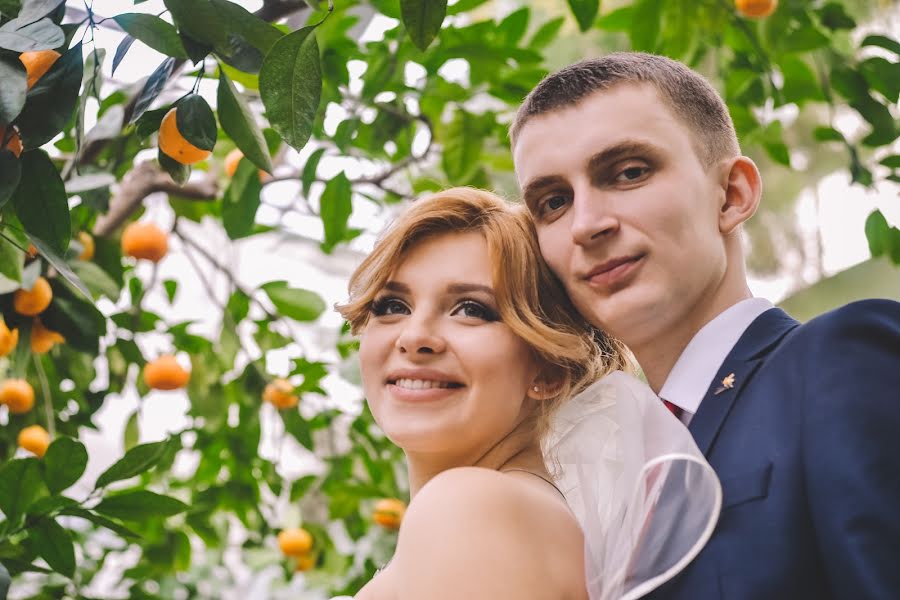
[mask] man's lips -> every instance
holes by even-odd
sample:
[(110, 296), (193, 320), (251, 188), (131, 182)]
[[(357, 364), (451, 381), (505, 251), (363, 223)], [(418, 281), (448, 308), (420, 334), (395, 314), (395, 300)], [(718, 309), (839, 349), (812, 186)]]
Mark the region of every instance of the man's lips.
[(610, 272), (626, 264), (636, 262), (645, 256), (642, 254), (636, 254), (636, 255), (616, 257), (605, 262), (597, 266), (592, 269), (582, 277), (583, 279), (590, 280), (599, 275), (602, 275)]
[(590, 285), (612, 292), (625, 286), (636, 271), (645, 255), (639, 254), (628, 256), (617, 257), (601, 264), (590, 270), (583, 278)]

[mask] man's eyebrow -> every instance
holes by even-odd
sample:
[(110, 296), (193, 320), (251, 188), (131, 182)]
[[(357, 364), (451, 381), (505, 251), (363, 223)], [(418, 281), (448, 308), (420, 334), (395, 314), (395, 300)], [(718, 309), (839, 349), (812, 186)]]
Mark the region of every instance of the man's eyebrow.
[(474, 292), (482, 292), (492, 296), (494, 295), (494, 291), (492, 287), (480, 284), (468, 283), (450, 283), (446, 288), (449, 293), (456, 294), (460, 294)]
[(658, 156), (660, 152), (657, 146), (642, 140), (623, 140), (593, 155), (588, 159), (587, 164), (588, 171), (592, 172), (611, 163), (627, 158), (638, 156), (648, 156), (653, 157)]
[(537, 198), (544, 189), (557, 185), (566, 183), (564, 178), (558, 175), (549, 175), (536, 178), (528, 182), (523, 189), (523, 199), (529, 211), (535, 213)]

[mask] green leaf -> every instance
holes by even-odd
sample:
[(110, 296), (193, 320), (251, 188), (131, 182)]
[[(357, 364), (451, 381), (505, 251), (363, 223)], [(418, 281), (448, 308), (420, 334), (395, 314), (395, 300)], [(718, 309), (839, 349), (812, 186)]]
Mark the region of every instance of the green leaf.
[(21, 165), (18, 159), (13, 152), (7, 149), (2, 149), (0, 152), (0, 207), (4, 206), (14, 192), (19, 183), (21, 176)]
[(326, 150), (325, 148), (319, 148), (312, 153), (308, 158), (303, 168), (301, 176), (302, 188), (302, 192), (304, 196), (308, 197), (312, 183), (315, 181), (318, 165)]
[(805, 61), (798, 57), (789, 54), (779, 64), (784, 78), (783, 93), (785, 101), (797, 103), (799, 107), (806, 101), (815, 101), (824, 100), (824, 96), (818, 81), (812, 70)]
[(442, 166), (451, 185), (462, 185), (466, 183), (479, 167), (479, 159), (481, 154), (484, 136), (477, 126), (477, 118), (463, 110), (457, 110), (453, 120), (448, 126), (444, 135), (444, 151), (442, 157)]
[(557, 38), (559, 31), (565, 22), (565, 17), (557, 17), (546, 22), (537, 30), (531, 38), (528, 44), (529, 48), (533, 50), (539, 51), (544, 49)]
[(77, 260), (72, 262), (71, 266), (76, 275), (83, 281), (91, 293), (94, 299), (104, 296), (115, 302), (118, 298), (120, 294), (120, 287), (113, 278), (96, 263)]
[(130, 35), (126, 35), (120, 42), (117, 47), (113, 59), (111, 73), (114, 76), (116, 70), (121, 62), (136, 39)]
[(148, 78), (137, 97), (134, 110), (131, 115), (128, 122), (129, 124), (133, 123), (139, 119), (149, 107), (165, 86), (175, 66), (176, 59), (170, 57), (164, 60), (154, 71)]
[(888, 168), (893, 169), (900, 169), (900, 155), (891, 155), (886, 157), (880, 161), (880, 164)]
[(217, 127), (214, 114), (204, 98), (198, 94), (191, 94), (177, 102), (176, 123), (178, 131), (188, 142), (201, 149), (212, 151), (217, 139)]
[(127, 539), (140, 540), (141, 536), (123, 525), (119, 523), (97, 514), (89, 510), (77, 507), (67, 508), (60, 512), (61, 515), (72, 516), (83, 518), (112, 531)]
[(631, 21), (630, 36), (633, 50), (652, 52), (656, 48), (661, 26), (661, 16), (664, 5), (662, 0), (640, 0), (635, 3)]
[(186, 183), (190, 175), (191, 171), (190, 165), (180, 163), (167, 155), (159, 149), (157, 154), (157, 158), (160, 165), (170, 176), (173, 180), (180, 185)]
[(36, 21), (18, 18), (9, 21), (0, 27), (0, 47), (17, 52), (44, 50), (57, 48), (65, 42), (65, 36), (63, 30), (49, 19), (45, 18)]
[(224, 71), (220, 70), (217, 100), (217, 107), (219, 114), (219, 120), (224, 131), (251, 162), (268, 173), (272, 172), (273, 168), (264, 137), (256, 122), (253, 113)]
[(319, 295), (311, 291), (298, 288), (289, 288), (287, 281), (273, 281), (260, 286), (268, 296), (280, 314), (298, 321), (313, 321), (319, 317), (326, 308), (325, 303)]
[(284, 34), (280, 29), (261, 19), (238, 4), (224, 0), (212, 0), (211, 4), (226, 22), (228, 32), (241, 37), (251, 44), (264, 55), (269, 52), (274, 45)]
[(174, 26), (158, 17), (153, 15), (140, 13), (123, 13), (113, 18), (128, 34), (141, 41), (151, 48), (165, 55), (177, 58), (187, 58), (187, 54)]
[(222, 14), (207, 0), (164, 0), (164, 4), (171, 14), (180, 32), (187, 35), (197, 42), (214, 47), (227, 43), (228, 34)]
[(572, 12), (575, 17), (581, 31), (584, 32), (591, 28), (599, 10), (599, 0), (567, 0)]
[(837, 130), (831, 127), (818, 127), (813, 131), (814, 138), (818, 141), (836, 141), (841, 142), (845, 141), (844, 136)]
[(254, 164), (247, 160), (242, 158), (231, 182), (224, 195), (222, 209), (222, 219), (223, 225), (230, 239), (238, 239), (253, 234), (256, 213), (260, 203), (260, 195), (262, 188), (257, 168)]
[(93, 510), (103, 515), (128, 521), (139, 521), (147, 518), (171, 516), (188, 510), (189, 506), (174, 498), (155, 493), (147, 490), (137, 490), (106, 496)]
[(280, 39), (267, 55), (260, 70), (260, 93), (270, 123), (286, 143), (299, 151), (308, 142), (321, 98), (322, 80), (319, 50), (313, 28), (304, 27)]
[(45, 482), (51, 494), (58, 494), (77, 482), (86, 469), (88, 458), (87, 452), (83, 444), (79, 441), (69, 437), (62, 436), (55, 439), (49, 447), (44, 458), (44, 476)]
[(0, 507), (9, 522), (14, 522), (25, 513), (25, 509), (40, 495), (43, 486), (38, 459), (30, 457), (22, 459), (14, 459), (0, 466)]
[(75, 564), (74, 546), (69, 532), (60, 525), (54, 519), (42, 518), (34, 525), (29, 528), (29, 535), (33, 542), (38, 553), (54, 571), (71, 578), (74, 574)]
[(24, 21), (33, 21), (46, 16), (57, 8), (65, 0), (23, 0), (22, 7), (17, 17)]
[(882, 35), (869, 35), (864, 39), (860, 45), (861, 47), (870, 46), (875, 46), (883, 48), (900, 56), (900, 42), (892, 38)]
[(95, 488), (102, 488), (114, 482), (131, 478), (147, 471), (156, 465), (163, 456), (167, 441), (161, 441), (138, 445), (126, 452), (125, 456), (110, 467), (98, 477)]
[(64, 129), (71, 118), (79, 101), (79, 93), (83, 77), (83, 68), (82, 45), (78, 43), (63, 54), (29, 92), (26, 103), (17, 120), (25, 149), (37, 148), (48, 142)]
[(27, 85), (26, 72), (23, 64), (16, 56), (8, 54), (0, 54), (0, 80), (3, 84), (0, 88), (0, 125), (11, 123), (20, 113), (25, 103), (27, 91)]
[(401, 14), (401, 19), (412, 41), (420, 50), (424, 51), (439, 32), (447, 11), (447, 0), (400, 0)]
[(178, 281), (170, 279), (163, 282), (163, 283), (166, 294), (170, 304), (173, 303), (178, 287)]
[(27, 232), (41, 239), (56, 253), (63, 254), (68, 247), (71, 235), (71, 229), (68, 202), (64, 186), (57, 169), (46, 152), (42, 150), (31, 150), (22, 154), (20, 160), (22, 173), (20, 182), (12, 198), (16, 214)]
[[(14, 244), (4, 237), (0, 236), (0, 281), (4, 280), (17, 283), (15, 286), (16, 290), (22, 282), (22, 270), (24, 259), (24, 253)], [(3, 167), (2, 155), (0, 153), (0, 167)], [(1, 286), (0, 293), (7, 293)]]
[(106, 333), (106, 320), (92, 302), (75, 296), (71, 290), (57, 280), (52, 280), (51, 284), (54, 294), (53, 302), (42, 314), (42, 319), (47, 327), (62, 334), (65, 338), (67, 345), (75, 349), (94, 354), (98, 352), (99, 338)]
[(41, 498), (29, 506), (27, 512), (29, 516), (40, 516), (58, 512), (62, 509), (73, 508), (80, 504), (73, 499), (65, 496), (54, 495)]
[(865, 232), (871, 253), (874, 258), (882, 255), (888, 253), (890, 249), (889, 240), (890, 231), (891, 227), (880, 210), (876, 210), (867, 217), (865, 224)]
[(134, 411), (126, 422), (123, 439), (126, 451), (130, 450), (136, 446), (140, 438), (139, 417), (139, 411)]
[(324, 241), (322, 245), (324, 251), (329, 252), (340, 242), (346, 239), (348, 230), (347, 222), (352, 212), (352, 186), (343, 171), (338, 176), (334, 177), (327, 183), (320, 200), (320, 214), (324, 228)]
[(32, 244), (36, 247), (40, 255), (44, 257), (56, 270), (67, 281), (83, 294), (86, 299), (90, 300), (91, 296), (90, 292), (85, 285), (69, 266), (57, 252), (46, 242), (42, 239), (32, 234), (28, 234), (28, 238)]

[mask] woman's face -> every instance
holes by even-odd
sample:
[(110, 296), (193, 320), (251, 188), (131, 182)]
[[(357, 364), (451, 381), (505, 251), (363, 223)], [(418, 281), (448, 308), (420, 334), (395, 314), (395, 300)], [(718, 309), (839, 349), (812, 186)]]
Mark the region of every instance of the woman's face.
[(492, 283), (492, 264), (486, 241), (479, 233), (448, 233), (424, 240), (413, 247), (376, 296), (370, 318), (361, 335), (360, 359), (365, 396), (376, 421), (392, 441), (409, 453), (442, 453), (464, 465), (477, 459), (516, 427), (533, 409), (531, 399), (526, 397), (535, 381), (538, 369), (528, 346), (500, 321)]

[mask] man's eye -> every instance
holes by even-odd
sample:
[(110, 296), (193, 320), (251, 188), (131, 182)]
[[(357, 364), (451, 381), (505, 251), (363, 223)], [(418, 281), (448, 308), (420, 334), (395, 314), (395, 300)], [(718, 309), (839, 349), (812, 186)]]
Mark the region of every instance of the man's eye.
[(649, 167), (645, 166), (632, 166), (622, 170), (617, 178), (619, 181), (630, 182), (638, 180), (644, 176), (649, 172)]
[(385, 298), (378, 299), (372, 302), (371, 312), (376, 316), (381, 316), (399, 314), (405, 314), (409, 312), (405, 304), (396, 298), (387, 297)]
[(555, 195), (547, 198), (541, 203), (539, 213), (542, 215), (559, 210), (565, 206), (568, 200), (566, 196), (560, 195)]

